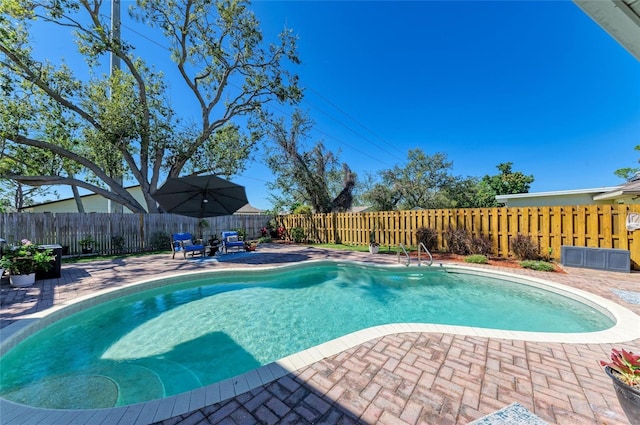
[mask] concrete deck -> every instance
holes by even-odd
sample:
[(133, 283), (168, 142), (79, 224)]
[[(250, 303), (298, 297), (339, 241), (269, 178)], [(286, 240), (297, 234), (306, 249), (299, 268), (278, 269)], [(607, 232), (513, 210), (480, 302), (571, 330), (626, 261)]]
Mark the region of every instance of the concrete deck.
[[(517, 401), (547, 422), (561, 424), (627, 424), (610, 381), (596, 361), (608, 358), (612, 346), (640, 352), (640, 337), (624, 342), (602, 343), (562, 341), (544, 342), (514, 334), (428, 325), (418, 328), (393, 325), (355, 334), (285, 359), (239, 379), (139, 406), (89, 411), (38, 411), (26, 409), (5, 400), (0, 400), (0, 422), (4, 424), (84, 423), (101, 424), (252, 424), (299, 423), (355, 424), (465, 424)], [(36, 282), (32, 288), (11, 288), (5, 278), (0, 287), (0, 328), (3, 341), (22, 326), (60, 307), (105, 290), (127, 286), (134, 282), (173, 275), (177, 273), (228, 268), (262, 267), (316, 259), (331, 259), (396, 264), (395, 256), (327, 250), (310, 247), (268, 244), (260, 246), (256, 253), (229, 256), (218, 262), (172, 259), (170, 254), (64, 265), (61, 278)], [(567, 269), (565, 274), (473, 265), (478, 268), (511, 273), (545, 280), (600, 296), (640, 315), (640, 273), (618, 273), (581, 269)]]

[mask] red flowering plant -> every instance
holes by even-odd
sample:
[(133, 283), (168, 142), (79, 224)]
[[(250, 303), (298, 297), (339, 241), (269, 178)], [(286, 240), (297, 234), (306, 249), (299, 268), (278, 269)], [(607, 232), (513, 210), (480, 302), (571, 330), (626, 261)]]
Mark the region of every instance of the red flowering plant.
[(616, 377), (617, 378), (624, 383), (630, 386), (640, 386), (640, 355), (634, 355), (631, 351), (628, 352), (623, 349), (620, 350), (612, 349), (611, 356), (611, 362), (601, 361), (599, 362), (601, 366), (607, 366), (613, 370)]

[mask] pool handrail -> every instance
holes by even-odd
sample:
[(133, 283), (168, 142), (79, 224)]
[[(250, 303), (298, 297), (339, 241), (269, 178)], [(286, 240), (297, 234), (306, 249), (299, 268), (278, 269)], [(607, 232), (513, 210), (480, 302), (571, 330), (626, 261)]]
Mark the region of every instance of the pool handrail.
[(425, 249), (424, 250), (428, 255), (430, 260), (428, 266), (431, 266), (433, 263), (433, 259), (432, 255), (428, 249), (426, 247), (423, 242), (420, 242), (418, 246), (418, 266), (421, 266), (421, 256), (420, 258), (421, 248)]
[(407, 266), (411, 265), (410, 264), (411, 259), (404, 246), (402, 243), (399, 243), (397, 251), (397, 258), (398, 264), (400, 261), (400, 251), (402, 250), (407, 259), (406, 267)]

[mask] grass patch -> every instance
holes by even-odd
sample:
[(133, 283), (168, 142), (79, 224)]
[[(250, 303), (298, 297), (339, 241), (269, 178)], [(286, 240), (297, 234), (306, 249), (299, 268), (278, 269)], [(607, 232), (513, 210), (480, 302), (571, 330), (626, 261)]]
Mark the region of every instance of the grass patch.
[(521, 267), (539, 271), (552, 272), (556, 269), (553, 264), (548, 262), (542, 261), (528, 260), (519, 262)]
[(475, 255), (471, 255), (465, 258), (464, 257), (464, 261), (468, 263), (481, 264), (488, 264), (488, 260), (486, 256), (484, 255), (477, 254)]

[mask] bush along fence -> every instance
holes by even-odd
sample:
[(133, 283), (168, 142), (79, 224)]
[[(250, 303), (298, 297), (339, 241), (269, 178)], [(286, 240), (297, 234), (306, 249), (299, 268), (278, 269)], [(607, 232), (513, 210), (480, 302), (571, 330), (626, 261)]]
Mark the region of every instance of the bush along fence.
[(58, 244), (63, 246), (63, 254), (73, 255), (90, 252), (105, 254), (134, 253), (155, 250), (170, 250), (170, 234), (181, 232), (190, 232), (197, 238), (208, 239), (213, 236), (219, 237), (222, 231), (240, 229), (246, 230), (247, 238), (259, 238), (262, 228), (268, 224), (273, 216), (260, 214), (250, 214), (215, 217), (208, 217), (201, 221), (200, 219), (170, 214), (60, 213), (0, 213), (0, 237), (6, 240), (8, 244), (14, 244), (24, 239), (43, 245)]
[(418, 244), (417, 229), (432, 229), (433, 243), (429, 250), (446, 252), (451, 250), (450, 244), (455, 243), (455, 231), (463, 228), (471, 238), (488, 245), (489, 254), (500, 257), (513, 256), (513, 243), (518, 240), (518, 235), (530, 237), (541, 257), (560, 260), (561, 245), (629, 250), (632, 267), (640, 270), (640, 231), (632, 232), (626, 230), (626, 218), (629, 213), (640, 213), (640, 205), (608, 205), (461, 209), (440, 209), (359, 213), (342, 213), (289, 215), (277, 217), (278, 225), (283, 227), (289, 235), (294, 227), (303, 229), (307, 239), (317, 243), (333, 243), (355, 245), (368, 245), (372, 236), (381, 246), (395, 248), (400, 244), (417, 249)]

